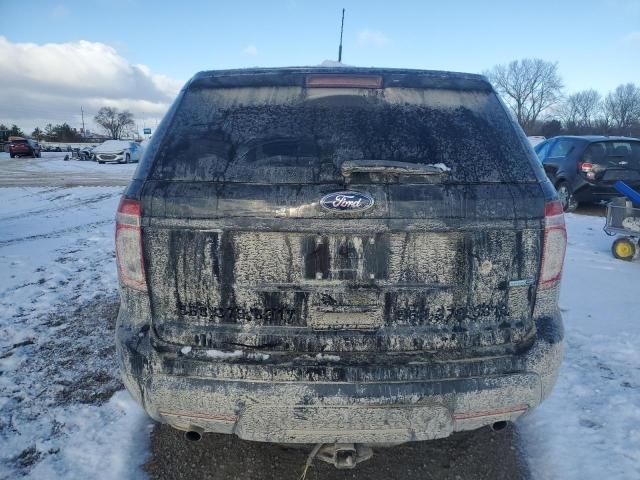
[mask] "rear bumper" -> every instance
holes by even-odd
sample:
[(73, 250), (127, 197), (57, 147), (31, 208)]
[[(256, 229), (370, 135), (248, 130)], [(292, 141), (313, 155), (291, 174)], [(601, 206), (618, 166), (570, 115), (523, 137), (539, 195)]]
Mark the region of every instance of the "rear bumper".
[(15, 150), (10, 149), (9, 151), (10, 155), (23, 156), (31, 156), (33, 155), (33, 151), (31, 149), (27, 149)]
[[(611, 184), (602, 185), (583, 182), (574, 192), (575, 199), (579, 202), (586, 202), (607, 201), (613, 198), (622, 196)], [(627, 182), (632, 188), (636, 189), (640, 188), (640, 183), (634, 182)]]
[[(324, 370), (310, 369), (306, 378), (299, 376), (300, 370), (284, 364), (274, 369), (269, 363), (245, 365), (223, 371), (236, 373), (216, 377), (208, 375), (204, 363), (177, 352), (159, 352), (151, 346), (148, 333), (132, 333), (120, 318), (117, 333), (118, 357), (125, 385), (132, 395), (154, 419), (182, 430), (200, 429), (206, 432), (237, 434), (241, 439), (280, 443), (398, 443), (446, 437), (455, 431), (471, 430), (500, 421), (512, 421), (536, 406), (549, 394), (555, 383), (563, 352), (561, 320), (559, 316), (540, 323), (535, 341), (527, 351), (508, 360), (519, 367), (503, 373), (477, 376), (478, 363), (493, 362), (497, 359), (458, 361), (438, 371), (457, 371), (458, 375), (448, 374), (446, 378), (429, 378), (433, 363), (415, 365), (407, 362), (406, 369), (412, 371), (411, 382), (398, 377), (374, 382), (334, 381), (317, 373)], [(415, 380), (421, 376), (426, 380)]]

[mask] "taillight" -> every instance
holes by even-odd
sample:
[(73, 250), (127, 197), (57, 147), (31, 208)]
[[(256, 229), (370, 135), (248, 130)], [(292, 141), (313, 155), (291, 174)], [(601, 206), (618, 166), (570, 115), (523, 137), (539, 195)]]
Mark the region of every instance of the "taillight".
[(116, 233), (115, 237), (116, 247), (116, 257), (120, 281), (125, 285), (136, 290), (146, 291), (147, 288), (144, 269), (141, 230), (141, 210), (139, 201), (122, 198), (117, 211), (116, 220)]
[(594, 180), (596, 177), (596, 172), (593, 171), (593, 164), (588, 162), (578, 162), (578, 170), (583, 173), (584, 173), (587, 179)]
[(561, 202), (557, 201), (545, 203), (545, 218), (544, 241), (540, 277), (540, 288), (548, 288), (553, 286), (559, 282), (562, 272), (567, 240), (563, 209)]
[(588, 162), (578, 162), (578, 169), (582, 172), (584, 173), (591, 172), (593, 168), (593, 164)]

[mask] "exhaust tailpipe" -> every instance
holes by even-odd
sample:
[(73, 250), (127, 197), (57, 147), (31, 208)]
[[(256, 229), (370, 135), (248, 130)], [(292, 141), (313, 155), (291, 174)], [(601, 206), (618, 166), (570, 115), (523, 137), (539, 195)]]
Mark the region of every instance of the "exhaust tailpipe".
[(201, 440), (202, 439), (203, 429), (199, 427), (190, 427), (190, 429), (184, 432), (184, 439), (190, 442), (197, 442)]
[(502, 430), (507, 427), (508, 422), (506, 421), (499, 421), (492, 424), (491, 427), (493, 431), (498, 431)]

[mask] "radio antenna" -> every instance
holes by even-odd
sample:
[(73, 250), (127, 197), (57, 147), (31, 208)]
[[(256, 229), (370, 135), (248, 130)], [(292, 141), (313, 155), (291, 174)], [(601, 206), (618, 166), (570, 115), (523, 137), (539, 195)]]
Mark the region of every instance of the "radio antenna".
[(343, 7), (342, 12), (342, 18), (341, 25), (340, 40), (339, 49), (338, 62), (341, 62), (342, 58), (342, 42), (343, 36), (344, 18), (345, 10)]

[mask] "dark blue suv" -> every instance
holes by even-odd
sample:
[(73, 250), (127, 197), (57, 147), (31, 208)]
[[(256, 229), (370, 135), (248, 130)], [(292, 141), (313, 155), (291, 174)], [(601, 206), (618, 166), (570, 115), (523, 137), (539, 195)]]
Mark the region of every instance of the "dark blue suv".
[(186, 440), (199, 440), (204, 432), (232, 433), (246, 440), (280, 443), (323, 444), (323, 456), (339, 466), (352, 466), (369, 456), (361, 446), (433, 439), (491, 424), (498, 429), (539, 405), (553, 388), (562, 357), (563, 328), (558, 300), (566, 238), (562, 205), (524, 136), (484, 77), (460, 73), (389, 69), (302, 67), (200, 72), (188, 82), (154, 134), (118, 208), (115, 240), (122, 298), (117, 329), (118, 356), (125, 386), (153, 418), (185, 431)]
[(536, 145), (535, 149), (547, 175), (556, 188), (565, 211), (574, 211), (580, 202), (593, 202), (610, 199), (619, 195), (612, 185), (618, 180), (622, 180), (636, 189), (640, 187), (640, 139), (624, 137), (594, 136), (558, 136)]

